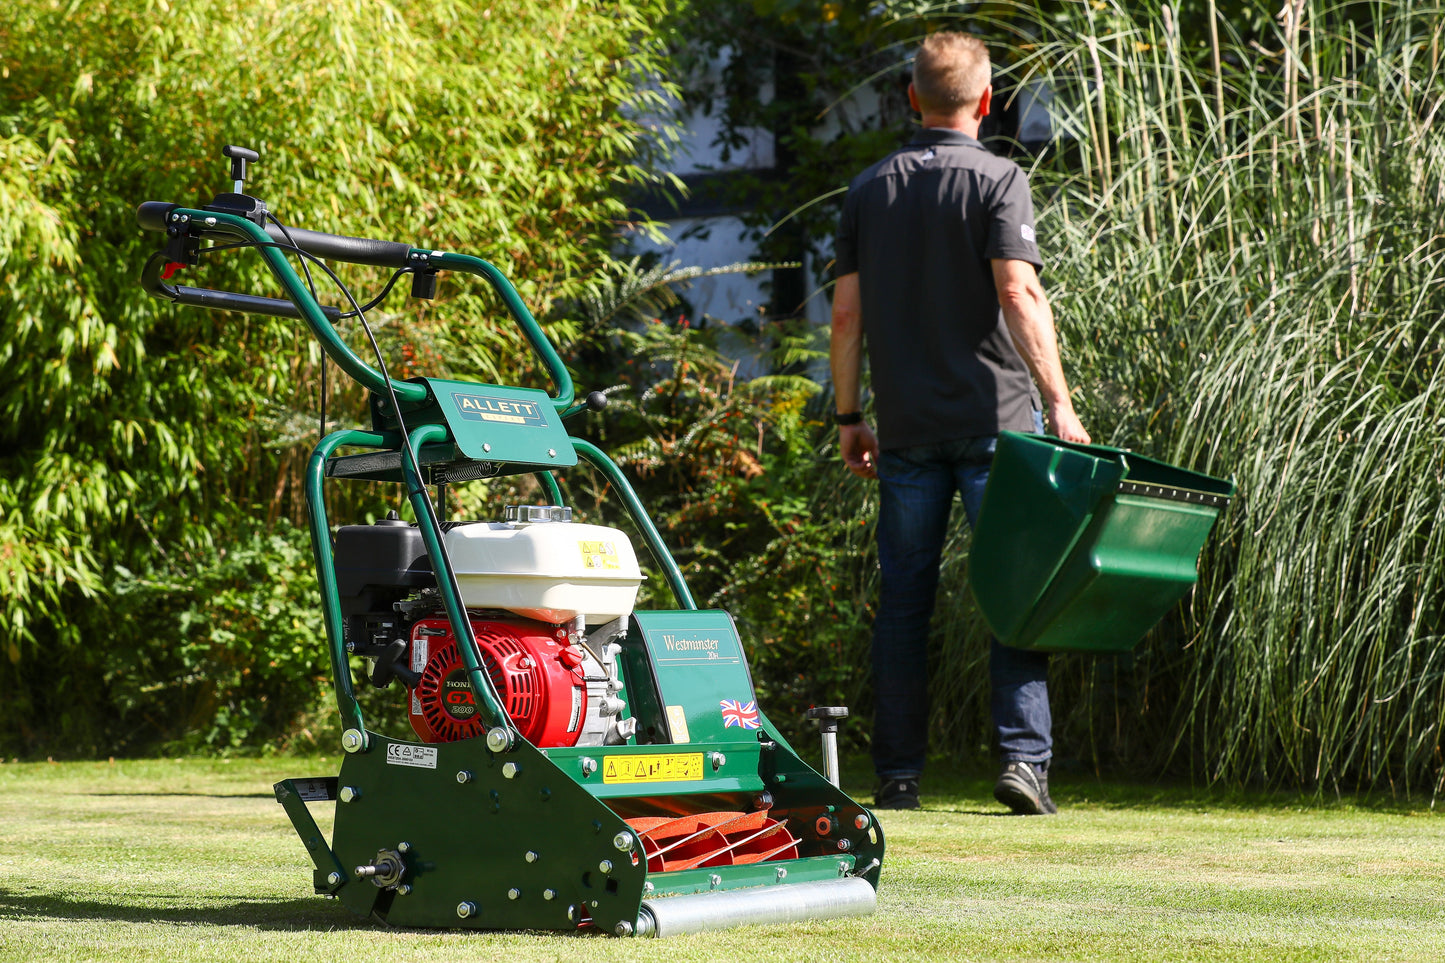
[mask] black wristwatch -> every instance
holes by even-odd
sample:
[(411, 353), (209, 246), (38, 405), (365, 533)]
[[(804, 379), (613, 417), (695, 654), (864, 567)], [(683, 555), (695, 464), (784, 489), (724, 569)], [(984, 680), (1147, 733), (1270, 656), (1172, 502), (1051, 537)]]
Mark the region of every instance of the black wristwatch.
[(855, 425), (863, 422), (863, 415), (861, 411), (856, 411), (844, 413), (835, 411), (833, 414), (833, 420), (835, 424), (840, 426)]

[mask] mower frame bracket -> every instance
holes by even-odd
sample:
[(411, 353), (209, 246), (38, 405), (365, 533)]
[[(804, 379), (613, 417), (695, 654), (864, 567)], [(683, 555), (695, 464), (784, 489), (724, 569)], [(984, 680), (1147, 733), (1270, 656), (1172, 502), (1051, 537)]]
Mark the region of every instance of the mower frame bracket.
[(307, 805), (307, 798), (335, 798), (336, 777), (320, 777), (305, 779), (284, 779), (273, 786), (277, 802), (282, 806), (313, 862), (315, 892), (334, 895), (346, 882), (347, 878), (342, 865), (325, 839)]

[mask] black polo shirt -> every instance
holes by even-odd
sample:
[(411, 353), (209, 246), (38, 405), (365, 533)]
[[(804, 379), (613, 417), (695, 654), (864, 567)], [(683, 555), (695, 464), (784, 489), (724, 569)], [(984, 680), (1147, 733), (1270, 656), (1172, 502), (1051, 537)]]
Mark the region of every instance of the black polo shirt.
[(859, 273), (864, 328), (881, 448), (890, 449), (997, 433), (1001, 430), (1033, 431), (1040, 404), (1036, 387), (1009, 334), (999, 304), (990, 260), (1017, 259), (1042, 267), (1035, 239), (1032, 205), (1026, 175), (1015, 163), (994, 155), (974, 139), (956, 130), (924, 129), (909, 145), (862, 172), (852, 183), (846, 197), (836, 245), (836, 275)]

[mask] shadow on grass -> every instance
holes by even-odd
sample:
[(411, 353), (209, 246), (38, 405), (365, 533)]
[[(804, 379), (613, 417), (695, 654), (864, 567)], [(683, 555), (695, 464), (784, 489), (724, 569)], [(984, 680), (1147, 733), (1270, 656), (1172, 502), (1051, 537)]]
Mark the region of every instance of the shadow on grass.
[(137, 899), (155, 900), (154, 905), (141, 905), (49, 895), (24, 895), (0, 892), (0, 917), (33, 916), (92, 922), (201, 924), (220, 926), (243, 926), (266, 930), (294, 931), (303, 930), (373, 930), (386, 928), (381, 922), (355, 916), (336, 903), (318, 898), (311, 899), (229, 900), (217, 897), (209, 907), (180, 905), (188, 898), (181, 894), (136, 894)]
[(134, 798), (166, 798), (170, 797), (193, 798), (229, 799), (275, 799), (274, 792), (232, 793), (179, 792), (121, 792), (89, 791), (76, 793), (78, 795), (105, 797)]
[[(43, 895), (19, 895), (0, 891), (0, 918), (37, 917), (95, 923), (205, 925), (283, 932), (361, 932), (430, 933), (438, 929), (393, 926), (380, 919), (359, 917), (345, 909), (342, 904), (317, 897), (308, 899), (237, 900), (213, 899), (215, 905), (207, 907), (165, 905), (163, 901), (184, 899), (178, 894), (137, 894), (138, 898), (160, 901), (157, 905), (135, 905)], [(591, 925), (570, 930), (510, 930), (515, 934), (587, 939), (611, 937)]]

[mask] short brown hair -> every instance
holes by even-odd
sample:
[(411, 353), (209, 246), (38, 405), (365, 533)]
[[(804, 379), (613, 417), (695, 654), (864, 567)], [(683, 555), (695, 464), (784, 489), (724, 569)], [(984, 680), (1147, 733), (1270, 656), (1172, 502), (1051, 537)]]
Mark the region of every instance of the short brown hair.
[(955, 31), (939, 31), (927, 37), (916, 55), (912, 80), (920, 106), (927, 113), (951, 114), (976, 103), (992, 79), (987, 50), (980, 40), (968, 34)]

